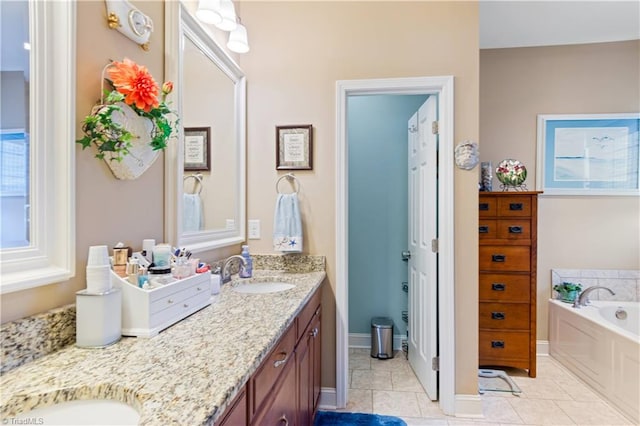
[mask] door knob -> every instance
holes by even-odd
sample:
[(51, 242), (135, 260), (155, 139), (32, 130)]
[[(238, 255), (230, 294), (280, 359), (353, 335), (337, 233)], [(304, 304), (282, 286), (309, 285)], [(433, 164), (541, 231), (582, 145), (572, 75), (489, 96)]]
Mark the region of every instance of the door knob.
[(402, 254), (402, 260), (404, 261), (408, 261), (411, 257), (411, 252), (409, 251), (403, 251)]

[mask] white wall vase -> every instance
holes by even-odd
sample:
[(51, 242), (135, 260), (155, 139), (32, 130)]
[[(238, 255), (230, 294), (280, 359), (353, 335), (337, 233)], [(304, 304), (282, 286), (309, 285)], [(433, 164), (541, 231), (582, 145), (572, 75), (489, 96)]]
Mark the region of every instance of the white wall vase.
[[(159, 151), (153, 149), (150, 143), (152, 139), (152, 135), (155, 129), (154, 123), (148, 118), (139, 116), (130, 106), (122, 102), (115, 103), (121, 108), (112, 112), (111, 117), (114, 122), (120, 124), (128, 130), (134, 136), (131, 141), (132, 146), (129, 149), (129, 153), (123, 156), (119, 162), (116, 158), (116, 154), (111, 152), (105, 152), (104, 160), (116, 178), (122, 180), (134, 180), (143, 174), (155, 161), (159, 155)], [(97, 106), (98, 110), (105, 106)]]

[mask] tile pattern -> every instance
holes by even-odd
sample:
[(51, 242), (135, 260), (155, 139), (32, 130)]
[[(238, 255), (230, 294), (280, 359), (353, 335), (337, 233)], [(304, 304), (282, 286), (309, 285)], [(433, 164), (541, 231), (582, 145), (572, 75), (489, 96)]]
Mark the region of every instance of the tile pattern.
[(231, 288), (239, 279), (222, 286), (221, 293), (215, 297), (215, 302), (150, 339), (125, 337), (116, 344), (100, 349), (79, 348), (72, 345), (11, 370), (0, 377), (0, 418), (10, 421), (10, 417), (24, 410), (68, 400), (94, 398), (110, 398), (129, 403), (141, 413), (140, 425), (188, 424), (192, 425), (213, 424), (271, 350), (281, 335), (291, 324), (301, 309), (324, 280), (325, 272), (294, 273), (256, 270), (255, 276), (277, 277), (281, 281), (296, 282), (296, 287), (286, 292), (256, 295), (236, 293)]
[[(551, 274), (552, 278), (551, 287), (566, 281), (582, 284), (583, 290), (592, 286), (601, 286), (608, 287), (617, 294), (611, 295), (605, 290), (597, 289), (588, 296), (592, 300), (640, 301), (640, 270), (608, 270), (596, 269), (592, 270), (574, 269), (552, 269)], [(555, 291), (553, 291), (553, 297), (557, 296)]]
[(40, 314), (4, 324), (0, 328), (0, 340), (2, 344), (2, 355), (0, 369), (1, 375), (19, 366), (42, 357), (48, 354), (55, 352), (64, 347), (75, 343), (75, 330), (76, 314), (75, 305), (71, 304)]
[(631, 421), (609, 405), (592, 390), (551, 357), (538, 355), (537, 364), (538, 378), (531, 379), (524, 370), (507, 369), (508, 373), (523, 391), (520, 395), (504, 392), (486, 392), (481, 396), (483, 408), (483, 418), (458, 418), (444, 415), (436, 402), (430, 401), (415, 376), (402, 352), (398, 352), (392, 360), (380, 360), (370, 357), (368, 349), (350, 348), (349, 353), (349, 401), (347, 407), (341, 411), (363, 412), (399, 416), (410, 426), (425, 425), (577, 425), (634, 425)]

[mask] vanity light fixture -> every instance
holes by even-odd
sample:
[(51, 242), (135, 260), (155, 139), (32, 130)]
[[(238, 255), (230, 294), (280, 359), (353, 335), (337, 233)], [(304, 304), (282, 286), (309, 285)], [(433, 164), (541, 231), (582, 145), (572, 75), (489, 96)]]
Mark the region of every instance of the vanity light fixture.
[(227, 46), (231, 51), (238, 53), (247, 53), (250, 49), (248, 43), (247, 31), (245, 26), (241, 24), (239, 17), (236, 28), (230, 32), (228, 41)]
[(237, 24), (235, 9), (234, 5), (232, 0), (220, 0), (220, 10), (219, 10), (222, 20), (220, 23), (214, 24), (216, 27), (224, 31), (232, 31), (236, 28)]
[(196, 17), (201, 21), (208, 24), (219, 25), (223, 20), (221, 13), (221, 0), (199, 0), (198, 7), (196, 13)]

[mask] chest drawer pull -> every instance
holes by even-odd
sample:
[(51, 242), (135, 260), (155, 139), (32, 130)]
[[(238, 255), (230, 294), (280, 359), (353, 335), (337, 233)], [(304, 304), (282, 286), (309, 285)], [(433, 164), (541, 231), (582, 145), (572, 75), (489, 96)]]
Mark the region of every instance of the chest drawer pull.
[(280, 417), (279, 422), (285, 426), (288, 426), (289, 424), (288, 420), (285, 413)]
[(479, 233), (488, 233), (489, 231), (489, 226), (479, 226)]
[(492, 319), (495, 320), (503, 320), (505, 319), (505, 315), (504, 312), (492, 312), (491, 315)]
[(494, 348), (504, 349), (505, 345), (504, 341), (500, 340), (492, 340), (491, 343), (491, 347)]
[(288, 354), (285, 352), (284, 352), (280, 354), (285, 356), (284, 357), (284, 358), (280, 360), (276, 360), (273, 364), (274, 368), (277, 368), (281, 366), (286, 363), (288, 358)]
[(523, 228), (520, 226), (509, 226), (508, 231), (509, 229), (509, 233), (516, 234), (520, 234), (523, 232)]
[(523, 209), (523, 203), (510, 203), (509, 206), (509, 210), (514, 211), (522, 211)]
[(479, 206), (479, 210), (482, 211), (488, 211), (489, 209), (489, 204), (487, 203), (480, 203)]
[(503, 283), (492, 283), (492, 285), (491, 287), (493, 291), (505, 291), (506, 289), (506, 285)]
[(506, 258), (506, 256), (501, 254), (494, 254), (496, 255), (492, 255), (492, 261), (495, 262), (505, 262)]

